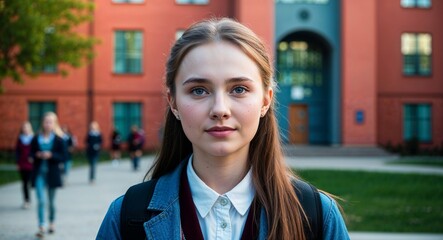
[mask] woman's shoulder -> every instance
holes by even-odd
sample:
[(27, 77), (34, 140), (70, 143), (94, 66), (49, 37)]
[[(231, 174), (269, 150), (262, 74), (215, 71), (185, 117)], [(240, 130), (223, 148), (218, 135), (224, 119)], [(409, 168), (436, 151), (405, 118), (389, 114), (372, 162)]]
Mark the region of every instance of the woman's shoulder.
[(349, 239), (348, 231), (347, 230), (343, 217), (335, 200), (329, 196), (321, 192), (320, 193), (320, 197), (322, 206), (323, 218), (323, 239)]
[(108, 210), (98, 232), (96, 239), (114, 239), (118, 236), (120, 236), (120, 215), (122, 203), (124, 195), (123, 195), (114, 200), (110, 205)]

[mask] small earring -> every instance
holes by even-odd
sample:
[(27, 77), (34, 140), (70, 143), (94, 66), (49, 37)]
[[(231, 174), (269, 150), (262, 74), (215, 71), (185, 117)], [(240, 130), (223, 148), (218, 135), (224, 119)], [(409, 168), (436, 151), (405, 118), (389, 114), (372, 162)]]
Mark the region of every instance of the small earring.
[(175, 116), (177, 120), (180, 120), (180, 116), (178, 114), (176, 115)]
[(265, 116), (265, 112), (263, 112), (262, 114), (261, 112), (261, 117), (264, 117)]

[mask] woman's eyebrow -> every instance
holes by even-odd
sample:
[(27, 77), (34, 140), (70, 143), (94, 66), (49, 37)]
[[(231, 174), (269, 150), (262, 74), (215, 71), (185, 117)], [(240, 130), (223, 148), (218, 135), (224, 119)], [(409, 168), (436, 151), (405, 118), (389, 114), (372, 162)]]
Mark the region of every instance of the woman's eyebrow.
[[(183, 86), (189, 84), (194, 83), (201, 84), (210, 83), (210, 80), (203, 78), (192, 77), (187, 79), (183, 82)], [(245, 77), (235, 77), (227, 80), (226, 81), (227, 84), (230, 84), (244, 82), (253, 82), (253, 80), (249, 78)]]
[(231, 78), (226, 81), (229, 84), (235, 83), (248, 82), (253, 82), (253, 80), (249, 78), (245, 77), (233, 77), (235, 78)]
[(187, 79), (183, 82), (182, 86), (193, 83), (204, 84), (202, 83), (207, 83), (211, 82), (207, 79), (203, 78), (198, 78), (192, 77)]

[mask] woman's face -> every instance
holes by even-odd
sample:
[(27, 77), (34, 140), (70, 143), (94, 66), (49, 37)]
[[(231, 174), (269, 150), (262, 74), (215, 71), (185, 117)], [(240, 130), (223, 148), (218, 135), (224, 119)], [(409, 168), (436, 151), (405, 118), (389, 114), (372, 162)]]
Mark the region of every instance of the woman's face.
[(47, 116), (43, 119), (43, 131), (47, 133), (52, 132), (54, 130), (55, 126), (55, 118), (53, 116), (49, 115)]
[(22, 130), (23, 134), (27, 135), (31, 134), (32, 130), (31, 128), (32, 128), (30, 124), (28, 123), (27, 123), (23, 125)]
[(261, 115), (266, 113), (271, 101), (273, 93), (271, 89), (264, 89), (262, 80), (257, 66), (239, 47), (224, 41), (218, 41), (199, 46), (191, 50), (184, 58), (180, 66), (175, 80), (176, 90), (175, 96), (169, 96), (169, 101), (174, 114), (179, 116), (184, 132), (193, 145), (194, 153), (200, 153), (220, 157), (227, 156), (231, 154), (248, 152), (250, 142), (256, 134)]

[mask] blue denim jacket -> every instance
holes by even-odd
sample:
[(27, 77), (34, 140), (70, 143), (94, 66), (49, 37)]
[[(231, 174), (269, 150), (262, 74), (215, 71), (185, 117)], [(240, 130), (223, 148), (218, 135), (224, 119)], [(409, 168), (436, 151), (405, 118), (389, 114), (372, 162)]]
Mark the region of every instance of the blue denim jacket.
[[(146, 234), (148, 240), (154, 239), (158, 240), (161, 239), (168, 240), (175, 239), (180, 240), (180, 218), (179, 191), (180, 175), (187, 161), (183, 161), (174, 171), (162, 177), (158, 180), (149, 205), (148, 209), (162, 212), (143, 224)], [(324, 194), (320, 194), (322, 203), (324, 224), (323, 225), (323, 238), (329, 240), (345, 240), (349, 238), (345, 223), (334, 201)], [(120, 232), (120, 213), (123, 197), (123, 195), (112, 202), (98, 232), (96, 239), (112, 240), (117, 239), (121, 239)], [(267, 239), (267, 223), (265, 211), (262, 208), (261, 212), (259, 232), (259, 239)]]

